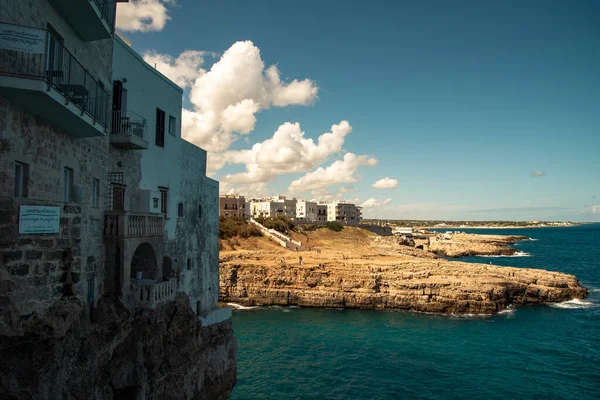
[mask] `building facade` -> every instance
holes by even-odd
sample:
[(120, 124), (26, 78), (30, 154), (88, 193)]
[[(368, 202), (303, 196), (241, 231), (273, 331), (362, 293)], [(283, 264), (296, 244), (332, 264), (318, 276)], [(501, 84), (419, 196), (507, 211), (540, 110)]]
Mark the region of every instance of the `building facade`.
[(219, 198), (219, 216), (228, 217), (226, 216), (244, 217), (248, 216), (249, 212), (246, 207), (246, 201), (244, 196), (230, 195), (221, 195)]
[(296, 204), (296, 219), (303, 221), (318, 221), (317, 208), (317, 204), (318, 203), (304, 200), (298, 200)]
[(361, 208), (356, 206), (355, 204), (348, 203), (341, 201), (322, 201), (317, 204), (327, 207), (327, 221), (335, 221), (344, 223), (349, 224), (359, 224), (361, 217)]

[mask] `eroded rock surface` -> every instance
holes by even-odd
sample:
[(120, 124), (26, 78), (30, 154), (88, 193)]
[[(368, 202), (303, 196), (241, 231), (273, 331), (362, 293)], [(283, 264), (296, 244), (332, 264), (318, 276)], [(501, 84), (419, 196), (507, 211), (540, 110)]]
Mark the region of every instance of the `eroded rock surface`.
[(518, 250), (509, 246), (522, 240), (528, 240), (529, 238), (525, 236), (480, 235), (474, 234), (454, 234), (450, 240), (443, 240), (433, 241), (427, 249), (441, 255), (454, 258), (478, 255), (511, 255), (517, 253)]
[(315, 232), (308, 243), (314, 246), (312, 251), (292, 252), (269, 245), (259, 244), (260, 238), (245, 242), (237, 250), (221, 251), (220, 280), (220, 301), (250, 305), (294, 305), (314, 307), (339, 307), (369, 309), (398, 309), (422, 312), (447, 313), (480, 313), (491, 314), (505, 309), (508, 305), (556, 302), (585, 297), (587, 293), (574, 276), (540, 269), (526, 269), (448, 261), (436, 257), (429, 252), (398, 245), (394, 238), (382, 238), (355, 228), (346, 228), (337, 236), (329, 232)]
[(219, 324), (203, 327), (191, 309), (186, 295), (179, 294), (176, 301), (164, 304), (153, 310), (127, 310), (117, 299), (105, 298), (100, 301), (91, 324), (80, 302), (74, 298), (57, 301), (43, 317), (33, 314), (18, 321), (19, 328), (13, 336), (0, 336), (0, 398), (7, 399), (227, 399), (236, 382), (236, 357), (237, 343), (229, 320)]

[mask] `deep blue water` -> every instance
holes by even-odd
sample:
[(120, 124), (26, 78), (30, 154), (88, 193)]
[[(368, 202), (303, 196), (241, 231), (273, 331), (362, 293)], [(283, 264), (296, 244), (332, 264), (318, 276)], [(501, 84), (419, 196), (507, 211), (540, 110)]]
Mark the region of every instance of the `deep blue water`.
[(466, 230), (481, 233), (526, 235), (538, 240), (517, 243), (516, 247), (530, 256), (493, 258), (471, 257), (463, 260), (521, 267), (543, 268), (575, 274), (591, 294), (586, 300), (563, 303), (557, 306), (522, 306), (513, 312), (491, 317), (464, 318), (393, 312), (288, 308), (259, 308), (234, 312), (234, 328), (239, 343), (238, 362), (238, 381), (231, 399), (436, 399), (587, 399), (600, 398), (600, 224), (566, 228), (547, 228), (500, 230)]

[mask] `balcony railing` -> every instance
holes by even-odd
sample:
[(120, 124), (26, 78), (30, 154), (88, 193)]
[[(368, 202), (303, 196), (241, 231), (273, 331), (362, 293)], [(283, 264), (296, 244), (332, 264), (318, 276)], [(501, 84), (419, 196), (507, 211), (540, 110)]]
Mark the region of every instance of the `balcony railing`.
[(105, 211), (104, 218), (104, 238), (116, 238), (143, 237), (162, 236), (164, 232), (164, 217), (162, 214), (136, 213), (132, 213), (125, 211)]
[(146, 126), (146, 119), (134, 112), (129, 110), (126, 111), (114, 110), (112, 112), (112, 127), (111, 134), (128, 135), (133, 135), (138, 137), (147, 141)]
[(0, 50), (0, 75), (4, 75), (43, 80), (59, 92), (66, 98), (104, 127), (108, 126), (108, 106), (109, 94), (105, 87), (91, 75), (83, 65), (65, 48), (61, 41), (54, 38), (48, 31), (7, 24), (2, 24), (6, 27), (12, 27), (7, 34), (16, 37), (22, 34), (22, 30), (43, 32), (40, 36), (45, 40), (44, 50), (37, 53), (28, 51), (12, 50), (4, 48)]
[(132, 289), (136, 307), (153, 307), (160, 303), (174, 300), (176, 296), (177, 286), (177, 279), (173, 278), (166, 281), (158, 283), (144, 284), (132, 284)]
[[(112, 31), (114, 31), (116, 16), (116, 0), (93, 0), (96, 4), (101, 12), (103, 18), (107, 23), (110, 27)], [(84, 0), (87, 1), (89, 0)]]

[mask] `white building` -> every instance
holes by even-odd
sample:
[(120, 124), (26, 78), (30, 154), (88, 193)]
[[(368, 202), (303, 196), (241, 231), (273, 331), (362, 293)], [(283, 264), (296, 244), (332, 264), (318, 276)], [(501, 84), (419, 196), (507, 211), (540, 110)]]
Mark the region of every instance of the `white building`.
[(296, 204), (296, 220), (314, 221), (318, 221), (317, 216), (318, 218), (317, 212), (318, 212), (317, 208), (317, 204), (318, 203), (304, 200), (298, 200)]
[(345, 223), (350, 224), (359, 224), (361, 217), (361, 212), (360, 207), (358, 207), (354, 204), (350, 203), (346, 203), (342, 201), (321, 201), (317, 204), (327, 206), (327, 221), (336, 221)]
[(253, 218), (264, 217), (271, 217), (284, 216), (292, 219), (296, 219), (296, 214), (297, 200), (294, 198), (289, 199), (284, 196), (274, 196), (264, 199), (254, 199), (250, 201), (250, 213)]

